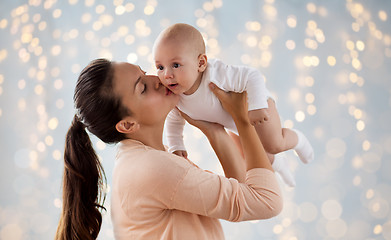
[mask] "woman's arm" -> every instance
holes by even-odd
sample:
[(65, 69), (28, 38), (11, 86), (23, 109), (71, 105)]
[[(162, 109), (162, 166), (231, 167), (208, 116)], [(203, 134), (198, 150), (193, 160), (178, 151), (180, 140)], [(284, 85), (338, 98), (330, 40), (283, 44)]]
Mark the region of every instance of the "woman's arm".
[(233, 178), (237, 179), (241, 183), (245, 181), (246, 172), (246, 168), (245, 163), (237, 147), (230, 136), (228, 135), (223, 126), (219, 124), (198, 120), (194, 120), (184, 113), (180, 112), (183, 118), (190, 124), (198, 128), (206, 135), (220, 162), (227, 178)]
[(215, 85), (211, 82), (210, 87), (213, 92), (219, 99), (222, 104), (223, 108), (232, 116), (238, 130), (240, 139), (241, 141), (246, 164), (247, 170), (250, 170), (256, 168), (265, 168), (273, 171), (272, 167), (261, 142), (256, 132), (254, 127), (252, 126), (248, 117), (247, 108), (247, 96), (246, 92), (243, 93), (225, 92), (220, 89)]

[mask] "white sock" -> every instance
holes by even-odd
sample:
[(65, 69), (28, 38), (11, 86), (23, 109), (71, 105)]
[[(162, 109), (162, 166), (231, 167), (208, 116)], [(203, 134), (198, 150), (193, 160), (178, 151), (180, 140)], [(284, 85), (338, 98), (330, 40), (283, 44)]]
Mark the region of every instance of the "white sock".
[(286, 162), (286, 158), (284, 154), (283, 153), (279, 153), (279, 154), (274, 155), (274, 160), (272, 166), (275, 171), (276, 172), (280, 175), (282, 179), (285, 183), (286, 184), (291, 187), (295, 187), (296, 185), (295, 179), (294, 178), (291, 172), (288, 167), (287, 163)]
[(298, 142), (294, 149), (302, 162), (306, 164), (311, 162), (314, 158), (314, 152), (312, 147), (310, 143), (303, 133), (295, 129), (291, 129), (297, 134), (298, 140)]

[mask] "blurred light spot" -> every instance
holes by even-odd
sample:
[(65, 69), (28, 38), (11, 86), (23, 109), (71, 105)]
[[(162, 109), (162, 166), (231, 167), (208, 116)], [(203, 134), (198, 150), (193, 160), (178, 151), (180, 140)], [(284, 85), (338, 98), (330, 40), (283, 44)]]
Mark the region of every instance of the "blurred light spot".
[(136, 38), (132, 35), (127, 35), (125, 38), (125, 43), (128, 45), (130, 45), (134, 43), (135, 39)]
[(101, 140), (97, 140), (96, 144), (96, 148), (99, 150), (104, 150), (106, 148), (106, 144), (102, 141)]
[(37, 80), (41, 82), (42, 81), (45, 79), (46, 75), (45, 71), (41, 70), (37, 72), (36, 76)]
[(365, 125), (364, 121), (360, 120), (358, 122), (357, 120), (356, 127), (358, 131), (363, 131), (365, 129)]
[(58, 99), (56, 102), (56, 106), (58, 109), (62, 109), (64, 106), (64, 100), (62, 99)]
[(354, 186), (359, 186), (360, 185), (362, 180), (360, 176), (356, 176), (352, 179), (354, 180), (352, 181)]
[(73, 64), (71, 68), (71, 71), (74, 73), (78, 73), (80, 70), (80, 65), (78, 64)]
[(305, 96), (305, 98), (306, 102), (310, 104), (314, 102), (315, 98), (314, 94), (310, 93), (307, 93)]
[(54, 206), (57, 208), (61, 208), (62, 207), (62, 203), (61, 199), (57, 198), (55, 198), (53, 202)]
[(53, 18), (56, 18), (54, 19), (61, 17), (62, 11), (61, 9), (55, 9), (53, 12)]
[(56, 160), (60, 160), (62, 156), (62, 153), (58, 150), (54, 150), (52, 154), (52, 157)]
[(381, 156), (378, 154), (374, 152), (365, 152), (362, 156), (364, 165), (363, 168), (366, 171), (372, 173), (376, 172), (381, 166)]
[(362, 145), (362, 147), (364, 151), (368, 151), (370, 149), (371, 145), (371, 143), (367, 140), (365, 140)]
[(341, 157), (345, 154), (346, 150), (346, 144), (342, 139), (338, 138), (331, 138), (333, 139), (328, 140), (326, 144), (326, 151), (329, 156), (335, 158), (339, 158)]
[(293, 128), (294, 126), (294, 124), (292, 120), (285, 120), (283, 126), (286, 128)]
[(0, 22), (0, 28), (2, 29), (6, 28), (8, 24), (8, 20), (6, 19), (2, 19)]
[(292, 50), (294, 50), (296, 46), (295, 42), (292, 40), (287, 40), (285, 46), (286, 44), (287, 49)]
[(45, 137), (45, 141), (46, 145), (51, 146), (53, 145), (54, 141), (52, 136), (49, 135)]
[(277, 234), (277, 235), (283, 232), (283, 226), (279, 224), (278, 224), (274, 226), (273, 229), (273, 233)]
[(90, 7), (93, 5), (94, 5), (95, 1), (96, 0), (85, 0), (85, 6)]
[(51, 118), (48, 122), (48, 127), (52, 130), (56, 129), (58, 125), (58, 119), (55, 117)]
[(326, 230), (329, 236), (336, 239), (344, 237), (347, 231), (347, 226), (345, 222), (341, 219), (335, 219), (337, 220), (328, 221), (326, 225)]
[(59, 90), (63, 87), (63, 83), (61, 79), (56, 79), (54, 82), (54, 88), (58, 90)]
[(309, 13), (316, 13), (316, 5), (313, 3), (307, 3), (306, 8)]
[(134, 4), (132, 3), (127, 3), (125, 6), (125, 11), (128, 12), (132, 12), (135, 8)]
[(312, 105), (308, 105), (307, 109), (307, 113), (310, 115), (315, 115), (317, 110), (316, 111), (316, 106), (311, 104)]
[(387, 13), (384, 11), (382, 10), (378, 12), (378, 15), (379, 19), (383, 21), (387, 21)]
[(21, 98), (23, 99), (19, 99), (18, 102), (18, 108), (20, 111), (24, 111), (26, 107), (26, 103), (25, 99)]
[(257, 32), (255, 31), (260, 31), (261, 27), (261, 24), (259, 22), (255, 21), (248, 21), (250, 22), (246, 22), (245, 26), (247, 30)]
[(266, 3), (263, 7), (263, 12), (270, 17), (276, 17), (277, 15), (277, 10), (274, 6), (267, 4)]
[(246, 40), (246, 44), (250, 47), (255, 47), (257, 44), (257, 38), (253, 36), (249, 36)]
[(38, 142), (37, 146), (37, 150), (40, 152), (44, 152), (46, 149), (46, 147), (44, 143), (42, 142)]
[(369, 206), (370, 214), (374, 217), (379, 219), (386, 218), (389, 212), (389, 205), (387, 201), (381, 198), (377, 198), (370, 201)]
[(369, 199), (370, 199), (374, 197), (374, 190), (372, 189), (368, 189), (366, 193), (366, 198)]
[(363, 166), (363, 159), (361, 157), (357, 156), (353, 158), (352, 161), (352, 166), (357, 169), (362, 168)]
[(129, 53), (131, 54), (128, 54), (127, 59), (128, 62), (133, 64), (137, 62), (138, 59), (137, 54), (133, 53)]
[(309, 202), (305, 202), (299, 205), (299, 216), (300, 220), (306, 223), (316, 220), (318, 213), (318, 211), (316, 207), (313, 203)]
[(144, 14), (147, 15), (152, 15), (154, 13), (155, 9), (153, 6), (149, 5), (147, 5), (144, 9)]
[(150, 50), (148, 46), (140, 46), (139, 48), (138, 46), (137, 53), (141, 56), (146, 56), (149, 52)]
[(305, 119), (305, 113), (302, 111), (298, 111), (295, 113), (295, 117), (296, 121), (301, 122), (303, 122)]
[(363, 51), (365, 49), (365, 45), (364, 42), (360, 41), (357, 41), (356, 43), (356, 47), (359, 51)]
[(34, 91), (37, 95), (41, 95), (42, 94), (44, 89), (42, 85), (38, 84), (34, 89)]
[(297, 21), (296, 16), (292, 15), (289, 15), (287, 19), (287, 25), (291, 28), (295, 28), (297, 24)]
[(95, 10), (97, 14), (102, 14), (105, 10), (105, 6), (101, 4), (100, 4), (96, 6)]
[(23, 230), (19, 225), (12, 223), (8, 223), (10, 224), (3, 225), (0, 232), (0, 239), (6, 239), (19, 240), (23, 239)]
[(328, 56), (327, 59), (327, 63), (331, 66), (335, 66), (336, 62), (336, 60), (334, 56)]
[(378, 225), (375, 226), (373, 230), (373, 233), (376, 235), (378, 235), (382, 233), (382, 226), (378, 224)]

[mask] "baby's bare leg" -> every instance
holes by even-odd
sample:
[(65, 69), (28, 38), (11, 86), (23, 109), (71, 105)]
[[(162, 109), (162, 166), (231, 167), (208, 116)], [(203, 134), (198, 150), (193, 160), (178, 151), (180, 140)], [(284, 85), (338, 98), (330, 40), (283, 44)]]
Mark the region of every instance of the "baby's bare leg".
[[(286, 184), (291, 187), (294, 187), (296, 184), (295, 180), (291, 172), (286, 164), (286, 162), (285, 155), (281, 154), (275, 155), (268, 153), (267, 154), (267, 155), (271, 163), (273, 168), (281, 177)], [(228, 131), (228, 133), (236, 144), (239, 149), (241, 151), (243, 158), (245, 154), (243, 154), (241, 142), (239, 136), (234, 133), (230, 131)]]
[(292, 149), (297, 145), (298, 141), (297, 134), (290, 129), (284, 128), (281, 127), (281, 123), (279, 114), (276, 108), (274, 100), (269, 98), (268, 101), (268, 107), (269, 117), (268, 121), (255, 125), (256, 130), (261, 140), (266, 151), (270, 153), (275, 154), (291, 149)]

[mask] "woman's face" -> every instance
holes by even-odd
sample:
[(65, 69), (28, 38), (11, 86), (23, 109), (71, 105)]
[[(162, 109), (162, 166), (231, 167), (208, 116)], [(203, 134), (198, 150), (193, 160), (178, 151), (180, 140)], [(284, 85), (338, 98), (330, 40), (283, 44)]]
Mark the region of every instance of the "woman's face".
[(152, 125), (158, 122), (164, 121), (167, 115), (175, 106), (179, 100), (179, 96), (174, 94), (168, 89), (161, 84), (157, 76), (145, 75), (145, 72), (141, 70), (139, 66), (123, 62), (114, 63), (114, 93), (121, 98), (123, 106), (127, 107), (140, 125)]

